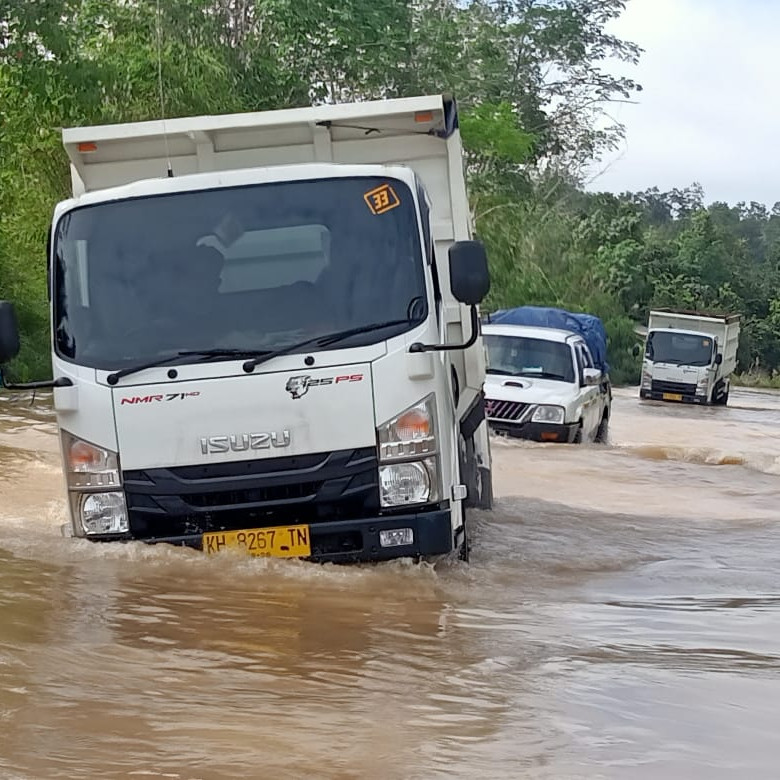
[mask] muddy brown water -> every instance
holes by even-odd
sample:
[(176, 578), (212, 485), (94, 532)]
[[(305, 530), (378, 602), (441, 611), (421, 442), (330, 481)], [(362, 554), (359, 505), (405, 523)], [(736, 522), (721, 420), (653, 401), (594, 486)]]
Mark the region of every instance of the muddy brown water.
[(47, 399), (0, 399), (0, 777), (5, 778), (594, 778), (777, 778), (780, 772), (780, 396), (770, 392), (735, 391), (726, 410), (641, 403), (630, 389), (618, 391), (609, 447), (571, 447), (495, 441), (497, 510), (477, 516), (472, 562), (339, 567), (223, 556), (207, 558), (193, 551), (138, 545), (98, 545), (59, 536), (65, 511), (55, 426)]

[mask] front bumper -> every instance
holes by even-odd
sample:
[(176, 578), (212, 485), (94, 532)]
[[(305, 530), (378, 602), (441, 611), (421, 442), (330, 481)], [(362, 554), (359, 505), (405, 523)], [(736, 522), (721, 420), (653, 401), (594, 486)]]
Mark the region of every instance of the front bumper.
[(639, 394), (641, 399), (662, 401), (689, 404), (707, 404), (707, 396), (692, 395), (688, 393), (673, 393), (656, 391), (652, 390), (641, 389)]
[(553, 442), (564, 443), (574, 443), (578, 428), (578, 423), (562, 424), (541, 423), (533, 422), (515, 423), (489, 420), (489, 427), (496, 432), (513, 437), (545, 443)]
[[(454, 550), (454, 542), (450, 509), (438, 509), (386, 517), (313, 523), (309, 524), (312, 554), (305, 560), (340, 563), (379, 561), (408, 557), (415, 558), (431, 557), (446, 554)], [(142, 541), (148, 544), (169, 544), (202, 550), (202, 534), (188, 535), (142, 539), (124, 538), (119, 541)], [(379, 531), (398, 528), (412, 528), (414, 535), (413, 544), (382, 548), (379, 541)], [(116, 537), (112, 540), (95, 539), (94, 541), (117, 541)]]

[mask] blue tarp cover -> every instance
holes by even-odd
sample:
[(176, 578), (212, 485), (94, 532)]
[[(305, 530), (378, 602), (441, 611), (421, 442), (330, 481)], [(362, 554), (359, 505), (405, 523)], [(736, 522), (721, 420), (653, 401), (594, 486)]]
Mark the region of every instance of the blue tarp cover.
[(584, 339), (593, 357), (596, 367), (606, 374), (609, 370), (607, 359), (607, 338), (605, 329), (599, 317), (590, 314), (574, 313), (551, 307), (523, 306), (515, 308), (497, 311), (489, 316), (488, 322), (496, 324), (519, 325), (538, 327), (546, 327), (566, 330), (579, 335)]

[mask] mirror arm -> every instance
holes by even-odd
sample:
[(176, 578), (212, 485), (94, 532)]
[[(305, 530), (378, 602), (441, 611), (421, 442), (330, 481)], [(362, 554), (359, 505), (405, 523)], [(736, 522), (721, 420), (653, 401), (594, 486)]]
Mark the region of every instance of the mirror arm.
[(479, 319), (477, 311), (477, 307), (474, 305), (470, 307), (471, 336), (465, 343), (461, 344), (428, 345), (417, 342), (410, 345), (409, 350), (410, 353), (417, 353), (437, 351), (464, 350), (470, 348), (477, 340), (479, 333)]
[(31, 390), (48, 389), (73, 386), (72, 380), (67, 377), (62, 377), (52, 380), (45, 380), (26, 383), (6, 383), (4, 374), (0, 370), (0, 383), (4, 389), (16, 391), (23, 390)]

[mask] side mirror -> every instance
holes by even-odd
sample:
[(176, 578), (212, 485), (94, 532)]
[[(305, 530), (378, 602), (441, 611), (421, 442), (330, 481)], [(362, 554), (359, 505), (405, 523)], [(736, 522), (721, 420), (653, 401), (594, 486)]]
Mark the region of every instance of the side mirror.
[(475, 306), (482, 302), (490, 288), (490, 278), (486, 252), (483, 244), (478, 241), (460, 241), (453, 244), (449, 250), (450, 284), (453, 295), (459, 302), (471, 306)]
[(599, 369), (593, 368), (585, 368), (583, 371), (583, 375), (584, 385), (589, 386), (598, 386), (602, 380), (602, 373)]
[(717, 365), (721, 365), (723, 361), (723, 357), (721, 353), (717, 353), (714, 360), (716, 366)]
[(20, 345), (18, 325), (14, 307), (12, 303), (5, 301), (0, 301), (0, 365), (4, 364), (16, 357), (20, 349)]
[(641, 349), (639, 345), (635, 344), (632, 349), (632, 354), (634, 357), (638, 357), (641, 351)]

